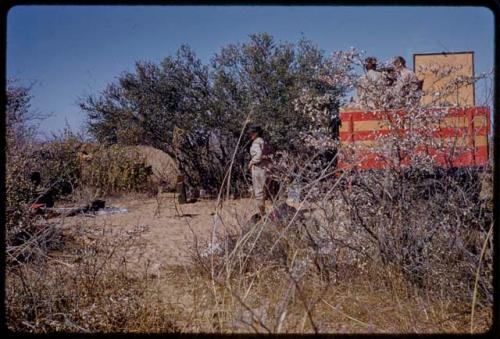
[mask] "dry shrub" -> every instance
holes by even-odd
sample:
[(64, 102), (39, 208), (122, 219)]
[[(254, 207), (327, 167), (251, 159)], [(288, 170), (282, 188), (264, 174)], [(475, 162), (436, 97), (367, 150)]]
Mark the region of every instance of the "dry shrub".
[(6, 150), (6, 166), (5, 189), (5, 228), (6, 234), (5, 243), (7, 247), (22, 244), (25, 239), (29, 238), (38, 231), (39, 218), (31, 212), (29, 208), (31, 203), (35, 202), (36, 194), (35, 189), (30, 180), (30, 169), (36, 165), (36, 159), (33, 155), (34, 153), (32, 144), (19, 142), (16, 139), (8, 138)]
[(32, 165), (32, 159), (21, 155), (16, 151), (23, 151), (18, 148), (11, 146), (7, 149), (7, 159), (5, 187), (6, 191), (5, 202), (5, 212), (6, 244), (8, 245), (14, 242), (17, 235), (24, 231), (33, 234), (35, 225), (33, 218), (30, 216), (27, 204), (32, 200), (34, 191), (26, 169)]
[[(448, 174), (440, 178), (429, 174), (427, 178), (412, 173), (396, 176), (390, 170), (367, 174), (357, 172), (352, 182), (352, 191), (342, 193), (349, 221), (346, 225), (347, 230), (357, 242), (357, 246), (364, 247), (369, 255), (380, 260), (383, 265), (389, 265), (397, 269), (411, 282), (424, 289), (440, 291), (448, 298), (458, 301), (472, 300), (473, 283), (478, 265), (483, 267), (480, 283), (483, 300), (486, 306), (491, 306), (493, 293), (491, 277), (492, 243), (488, 248), (487, 256), (481, 264), (478, 259), (492, 221), (490, 216), (479, 204), (477, 198), (480, 189), (477, 180), (466, 180), (467, 184), (462, 183), (458, 175)], [(474, 173), (465, 171), (464, 175), (474, 177)]]
[(161, 173), (163, 181), (153, 180), (153, 170), (141, 148), (114, 145), (109, 147), (85, 142), (83, 138), (69, 131), (65, 131), (63, 135), (57, 137), (53, 140), (40, 146), (38, 151), (34, 153), (38, 160), (31, 168), (40, 171), (43, 180), (42, 185), (46, 187), (56, 187), (62, 183), (67, 183), (73, 189), (83, 190), (90, 189), (95, 191), (95, 195), (105, 196), (112, 194), (127, 192), (143, 192), (156, 190), (159, 184), (170, 185), (168, 178), (164, 178), (165, 173)]
[(144, 191), (151, 188), (150, 177), (152, 173), (151, 167), (147, 165), (145, 156), (141, 154), (138, 149), (123, 147), (118, 145), (114, 145), (109, 147), (99, 146), (94, 149), (89, 160), (82, 164), (82, 176), (81, 181), (83, 185), (99, 189), (102, 196), (103, 195), (113, 194), (123, 192)]
[(141, 257), (144, 244), (141, 235), (146, 231), (141, 227), (125, 232), (116, 232), (106, 227), (90, 230), (75, 227), (71, 234), (66, 234), (63, 251), (64, 255), (53, 253), (40, 257), (37, 263), (18, 264), (7, 268), (6, 281), (6, 304), (7, 324), (10, 330), (26, 332), (51, 332), (55, 331), (76, 332), (171, 332), (176, 330), (171, 317), (172, 308), (163, 302), (158, 292), (158, 281), (148, 275), (147, 266), (134, 270), (130, 266), (133, 260)]
[(81, 136), (75, 134), (70, 130), (66, 128), (60, 136), (54, 136), (53, 140), (44, 143), (38, 146), (38, 151), (34, 154), (37, 159), (37, 163), (33, 169), (40, 171), (42, 182), (42, 186), (47, 187), (56, 186), (64, 182), (69, 184), (73, 189), (79, 186), (81, 175), (80, 163), (78, 157), (78, 152), (84, 143)]
[(6, 158), (5, 199), (5, 229), (6, 265), (12, 265), (21, 261), (27, 261), (37, 259), (40, 253), (40, 249), (46, 249), (52, 247), (52, 239), (57, 237), (53, 227), (44, 224), (43, 220), (30, 210), (30, 205), (35, 202), (38, 194), (30, 179), (30, 172), (39, 165), (40, 160), (35, 141), (35, 135), (36, 129), (32, 122), (42, 117), (35, 111), (31, 109), (30, 101), (32, 97), (30, 93), (31, 88), (18, 87), (14, 82), (8, 81), (7, 92), (6, 119), (6, 147), (5, 152)]
[(332, 247), (327, 249), (322, 246), (328, 241), (329, 236), (321, 226), (321, 221), (310, 213), (299, 212), (282, 201), (275, 205), (274, 211), (269, 215), (268, 219), (258, 221), (254, 219), (238, 227), (223, 229), (216, 233), (216, 237), (213, 242), (209, 241), (202, 244), (198, 244), (198, 248), (194, 248), (196, 262), (206, 273), (213, 274), (218, 278), (230, 278), (260, 269), (263, 265), (275, 267), (289, 271), (295, 269), (292, 264), (305, 260), (316, 266), (320, 273), (335, 273), (326, 271), (326, 266), (334, 265), (337, 255), (333, 255), (337, 249)]
[[(388, 133), (378, 138), (378, 147), (370, 149), (385, 163), (385, 169), (369, 171), (358, 170), (355, 166), (345, 172), (345, 178), (351, 184), (350, 189), (341, 192), (347, 218), (346, 228), (360, 247), (364, 248), (367, 255), (377, 259), (383, 265), (389, 265), (404, 275), (409, 282), (429, 291), (438, 291), (442, 296), (458, 302), (472, 299), (475, 278), (478, 266), (482, 268), (478, 286), (483, 306), (492, 306), (492, 239), (486, 239), (492, 223), (492, 214), (481, 200), (481, 184), (480, 175), (485, 172), (485, 168), (469, 167), (459, 168), (452, 166), (456, 158), (472, 149), (460, 145), (460, 137), (436, 140), (433, 136), (436, 124), (441, 124), (447, 110), (429, 110), (423, 107), (411, 106), (402, 114), (387, 110), (380, 112), (388, 123)], [(342, 158), (355, 165), (359, 160), (351, 155), (360, 153), (353, 149), (359, 146), (346, 144), (341, 148)], [(433, 148), (445, 155), (446, 164), (438, 164), (435, 157), (429, 153), (415, 150)], [(485, 259), (480, 263), (481, 251), (484, 243), (488, 244)], [(406, 131), (404, 135), (399, 132)]]
[[(68, 183), (74, 188), (80, 188), (92, 184), (104, 187), (103, 193), (143, 189), (148, 182), (149, 170), (139, 153), (117, 147), (108, 149), (103, 147), (97, 148), (96, 168), (91, 168), (91, 182), (85, 182), (85, 167), (78, 155), (84, 144), (76, 135), (68, 133), (57, 139), (41, 145), (9, 139), (7, 150), (6, 194), (6, 305), (7, 325), (10, 330), (25, 332), (49, 332), (53, 331), (88, 332), (96, 331), (109, 332), (129, 331), (150, 332), (170, 332), (176, 330), (171, 318), (172, 308), (165, 304), (158, 293), (158, 281), (149, 276), (146, 267), (137, 271), (130, 268), (127, 259), (141, 257), (140, 231), (124, 234), (109, 235), (105, 229), (82, 230), (75, 227), (69, 234), (72, 240), (61, 233), (61, 225), (49, 222), (29, 209), (39, 193), (30, 180), (30, 171), (41, 171), (42, 191), (51, 189), (62, 183)], [(93, 145), (87, 145), (86, 149), (91, 150)]]
[[(368, 264), (359, 269), (355, 265), (339, 270), (339, 278), (327, 280), (324, 275), (319, 275), (313, 265), (308, 265), (308, 269), (301, 275), (292, 275), (279, 267), (262, 265), (259, 269), (229, 280), (214, 280), (199, 277), (195, 271), (189, 271), (197, 279), (192, 279), (194, 300), (196, 304), (195, 310), (191, 313), (188, 329), (195, 332), (252, 333), (406, 333), (464, 332), (468, 330), (469, 312), (468, 305), (454, 303), (435, 294), (412, 288), (401, 275), (389, 269), (382, 270), (375, 264)], [(483, 331), (491, 325), (491, 310), (483, 309), (477, 311), (474, 325), (476, 331)]]
[[(411, 309), (413, 300), (419, 300), (425, 312), (433, 312), (434, 316), (423, 320), (421, 311), (404, 310), (399, 328), (389, 323), (376, 326), (369, 319), (376, 319), (375, 306), (354, 317), (360, 332), (443, 331), (462, 332), (469, 329), (467, 324), (477, 270), (480, 264), (477, 306), (484, 316), (478, 328), (484, 330), (488, 327), (492, 301), (492, 239), (486, 237), (491, 224), (491, 213), (479, 199), (480, 185), (477, 172), (472, 169), (440, 171), (425, 157), (417, 154), (408, 165), (390, 166), (385, 170), (375, 171), (341, 170), (334, 167), (335, 157), (326, 156), (326, 148), (315, 152), (305, 149), (297, 154), (282, 154), (277, 161), (276, 175), (283, 186), (283, 194), (273, 201), (273, 209), (264, 220), (254, 219), (243, 225), (230, 225), (220, 219), (214, 223), (212, 237), (206, 242), (196, 242), (192, 252), (194, 271), (206, 278), (205, 293), (210, 292), (210, 298), (205, 307), (218, 317), (218, 323), (210, 327), (211, 331), (244, 331), (269, 332), (292, 331), (309, 332), (338, 331), (323, 315), (345, 308), (352, 315), (349, 304), (332, 300), (331, 296), (341, 285), (346, 294), (356, 293), (349, 288), (362, 281), (366, 283), (364, 298), (371, 293), (390, 300), (395, 313), (401, 312), (401, 302)], [(286, 192), (293, 191), (298, 184), (301, 188), (301, 198), (296, 210), (285, 206)], [(407, 140), (393, 138), (394, 147), (413, 144)], [(486, 250), (480, 262), (481, 249), (485, 243)], [(444, 308), (444, 304), (454, 304), (455, 308)], [(301, 322), (300, 328), (291, 324)]]

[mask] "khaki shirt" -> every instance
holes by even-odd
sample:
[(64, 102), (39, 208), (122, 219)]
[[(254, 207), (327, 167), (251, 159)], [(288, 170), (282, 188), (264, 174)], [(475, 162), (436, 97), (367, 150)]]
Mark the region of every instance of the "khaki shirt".
[(264, 153), (264, 146), (265, 142), (261, 137), (257, 137), (252, 143), (250, 150), (251, 158), (250, 163), (252, 166), (256, 166), (263, 167), (269, 164), (270, 162), (266, 155)]
[(380, 93), (385, 87), (385, 82), (384, 77), (382, 73), (374, 70), (368, 70), (360, 79), (358, 84), (357, 93), (357, 103), (363, 107), (371, 109), (374, 109), (378, 107), (378, 102), (380, 98)]
[[(419, 80), (413, 71), (412, 71), (407, 68), (403, 68), (398, 72), (395, 86), (398, 91), (402, 91), (404, 92), (410, 90), (416, 90), (417, 83)], [(401, 95), (406, 95), (409, 93), (401, 93)]]

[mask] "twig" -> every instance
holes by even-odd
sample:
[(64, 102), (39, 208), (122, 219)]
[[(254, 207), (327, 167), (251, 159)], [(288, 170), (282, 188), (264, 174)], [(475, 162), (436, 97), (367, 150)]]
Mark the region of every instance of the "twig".
[(477, 294), (478, 284), (481, 266), (484, 254), (485, 253), (489, 238), (491, 236), (493, 229), (493, 224), (495, 223), (491, 223), (491, 225), (484, 242), (482, 248), (476, 273), (474, 287), (471, 309), (471, 310), (470, 333), (473, 334), (473, 328), (474, 316)]
[(339, 310), (338, 307), (335, 307), (322, 298), (321, 301), (334, 310), (347, 318), (357, 323), (368, 327), (372, 327), (372, 325), (371, 325), (353, 317)]

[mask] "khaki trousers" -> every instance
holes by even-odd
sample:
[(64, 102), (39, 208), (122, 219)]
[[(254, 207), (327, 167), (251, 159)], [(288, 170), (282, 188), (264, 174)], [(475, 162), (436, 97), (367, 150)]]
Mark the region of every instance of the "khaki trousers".
[(267, 176), (266, 169), (258, 166), (254, 165), (251, 172), (252, 176), (252, 180), (253, 190), (258, 207), (261, 209), (265, 206), (265, 188)]

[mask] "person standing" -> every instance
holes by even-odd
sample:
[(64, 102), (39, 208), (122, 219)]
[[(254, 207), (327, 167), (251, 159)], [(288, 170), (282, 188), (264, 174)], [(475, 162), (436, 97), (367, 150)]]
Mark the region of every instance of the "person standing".
[(380, 104), (381, 94), (385, 87), (385, 80), (383, 74), (377, 70), (377, 59), (374, 57), (367, 57), (364, 61), (364, 65), (365, 73), (359, 80), (357, 88), (357, 93), (358, 103), (364, 108), (371, 109), (375, 109), (379, 108)]
[(402, 105), (416, 103), (420, 100), (422, 87), (422, 82), (417, 77), (414, 72), (407, 68), (406, 67), (406, 62), (404, 58), (400, 56), (394, 58), (393, 64), (396, 74), (396, 82), (394, 88), (394, 96), (396, 100), (400, 106)]
[(269, 147), (263, 137), (263, 131), (261, 127), (257, 125), (253, 125), (248, 128), (247, 133), (248, 137), (252, 140), (252, 144), (250, 150), (251, 159), (248, 166), (251, 171), (253, 191), (261, 217), (265, 215), (265, 204), (266, 192), (265, 192), (268, 176), (269, 169), (271, 164), (269, 157), (270, 153)]

